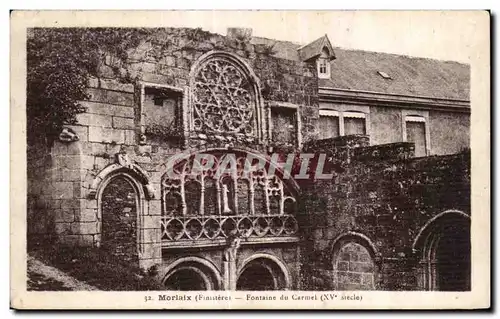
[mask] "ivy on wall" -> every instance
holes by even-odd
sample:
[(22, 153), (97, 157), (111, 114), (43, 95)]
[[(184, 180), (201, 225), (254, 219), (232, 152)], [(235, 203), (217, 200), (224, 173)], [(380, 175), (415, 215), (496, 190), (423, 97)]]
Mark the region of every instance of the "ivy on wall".
[[(128, 50), (138, 46), (143, 41), (150, 41), (155, 34), (164, 33), (171, 34), (173, 30), (162, 28), (34, 28), (28, 30), (27, 39), (27, 125), (28, 145), (38, 142), (43, 139), (49, 142), (57, 136), (64, 124), (76, 124), (76, 114), (85, 111), (78, 102), (87, 98), (86, 88), (90, 76), (97, 76), (99, 67), (105, 59), (107, 54), (127, 62)], [(195, 47), (195, 42), (201, 39), (208, 39), (212, 34), (197, 27), (197, 29), (183, 29), (183, 35), (188, 41), (185, 45), (176, 49), (180, 51)], [(175, 46), (172, 42), (172, 38), (168, 37), (161, 43), (158, 59), (167, 51), (172, 51)], [(121, 81), (132, 82), (134, 79), (121, 77)], [(118, 76), (120, 70), (113, 70)]]
[(64, 124), (75, 124), (76, 114), (85, 111), (78, 102), (87, 98), (86, 89), (90, 75), (96, 76), (99, 65), (107, 53), (122, 59), (126, 58), (127, 50), (132, 47), (138, 45), (141, 39), (154, 29), (93, 28), (36, 28), (28, 30), (27, 44), (27, 131), (28, 145), (38, 142), (42, 139), (49, 142), (59, 133)]

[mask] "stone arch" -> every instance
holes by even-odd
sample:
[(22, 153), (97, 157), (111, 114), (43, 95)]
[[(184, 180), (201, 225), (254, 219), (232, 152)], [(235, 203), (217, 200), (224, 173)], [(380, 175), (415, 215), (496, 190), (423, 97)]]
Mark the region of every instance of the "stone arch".
[(261, 92), (261, 86), (258, 78), (250, 66), (245, 61), (235, 54), (222, 51), (210, 51), (201, 56), (192, 66), (190, 72), (190, 86), (191, 90), (190, 97), (190, 105), (188, 113), (189, 124), (190, 130), (196, 130), (198, 119), (195, 119), (196, 107), (196, 99), (195, 97), (197, 89), (197, 77), (200, 71), (207, 65), (212, 62), (217, 62), (226, 63), (231, 66), (234, 66), (238, 71), (242, 73), (245, 78), (245, 84), (248, 84), (249, 93), (253, 96), (254, 102), (255, 117), (252, 119), (253, 123), (253, 126), (256, 130), (255, 139), (262, 140), (266, 138), (265, 122), (267, 118), (265, 115), (263, 98)]
[[(203, 258), (194, 256), (183, 257), (176, 260), (172, 263), (160, 269), (158, 276), (162, 283), (171, 287), (176, 287), (181, 290), (220, 290), (223, 286), (223, 281), (220, 272), (213, 263)], [(184, 277), (190, 281), (186, 282), (181, 282)], [(179, 274), (183, 274), (180, 277)]]
[[(149, 200), (155, 197), (154, 191), (147, 173), (144, 169), (135, 163), (131, 162), (127, 154), (121, 152), (116, 154), (115, 163), (107, 166), (99, 172), (89, 184), (88, 200), (87, 207), (97, 207), (97, 215), (99, 223), (98, 234), (96, 241), (96, 246), (102, 246), (103, 242), (103, 225), (105, 229), (107, 225), (103, 224), (103, 193), (110, 184), (117, 180), (125, 180), (127, 184), (122, 184), (126, 189), (128, 184), (133, 189), (136, 203), (135, 208), (131, 210), (136, 216), (133, 230), (135, 242), (135, 250), (140, 261), (144, 253), (144, 248), (142, 244), (144, 241), (144, 231), (143, 227), (144, 221), (144, 216), (149, 209)], [(132, 226), (127, 230), (132, 231)], [(132, 212), (124, 212), (125, 215)], [(104, 234), (104, 241), (106, 238), (106, 234)], [(134, 223), (131, 219), (129, 223)], [(133, 250), (130, 247), (129, 251)]]
[(149, 199), (154, 198), (154, 189), (150, 183), (149, 177), (147, 173), (143, 168), (136, 164), (129, 164), (126, 166), (116, 163), (107, 166), (103, 169), (96, 175), (92, 181), (89, 186), (88, 197), (90, 199), (97, 199), (99, 191), (103, 186), (103, 182), (107, 180), (111, 177), (122, 173), (128, 175), (142, 190), (144, 195)]
[[(268, 272), (272, 281), (270, 283), (273, 288), (265, 289), (263, 290), (289, 290), (292, 286), (292, 282), (288, 268), (280, 259), (273, 255), (265, 253), (258, 253), (249, 257), (243, 261), (241, 266), (237, 272), (237, 289), (244, 289), (241, 285), (247, 270), (251, 267), (257, 268), (258, 267)], [(249, 280), (255, 280), (255, 277), (250, 277)]]
[(368, 237), (360, 233), (354, 232), (348, 232), (338, 236), (332, 241), (331, 248), (331, 259), (328, 259), (333, 271), (334, 285), (335, 289), (340, 290), (372, 290), (376, 289), (378, 281), (378, 269), (379, 253), (376, 247)]
[(470, 289), (471, 252), (470, 231), (470, 216), (458, 210), (447, 210), (433, 217), (424, 225), (415, 238), (413, 245), (413, 251), (419, 262), (417, 269), (417, 279), (419, 288), (426, 290), (465, 291)]

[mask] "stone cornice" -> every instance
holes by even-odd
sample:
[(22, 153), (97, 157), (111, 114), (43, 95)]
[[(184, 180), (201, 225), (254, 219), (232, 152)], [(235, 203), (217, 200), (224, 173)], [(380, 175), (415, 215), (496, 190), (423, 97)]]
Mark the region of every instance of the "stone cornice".
[[(208, 239), (190, 240), (166, 241), (162, 241), (162, 248), (165, 249), (193, 248), (194, 247), (200, 248), (201, 247), (212, 247), (227, 246), (227, 238), (218, 238), (212, 240)], [(299, 237), (295, 236), (268, 236), (270, 237), (254, 238), (255, 237), (246, 238), (241, 241), (241, 245), (273, 244), (296, 243), (300, 241)]]
[(338, 89), (325, 87), (319, 87), (319, 98), (320, 102), (338, 102), (352, 104), (375, 106), (385, 106), (431, 110), (439, 110), (466, 113), (470, 113), (470, 101), (466, 100), (438, 98), (420, 96), (402, 95), (364, 91), (358, 91), (342, 89)]

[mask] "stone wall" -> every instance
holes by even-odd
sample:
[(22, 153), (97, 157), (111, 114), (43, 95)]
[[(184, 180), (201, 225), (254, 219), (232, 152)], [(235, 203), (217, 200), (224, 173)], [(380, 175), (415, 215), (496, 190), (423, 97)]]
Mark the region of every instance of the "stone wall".
[(29, 147), (27, 151), (27, 209), (28, 244), (32, 244), (37, 243), (42, 235), (50, 232), (53, 228), (53, 220), (46, 210), (48, 207), (52, 206), (53, 195), (48, 192), (49, 188), (48, 185), (52, 183), (52, 175), (51, 171), (52, 165), (52, 159), (49, 147), (43, 143)]
[[(137, 47), (129, 50), (127, 58), (119, 58), (105, 53), (98, 69), (97, 77), (90, 78), (88, 86), (89, 99), (81, 102), (87, 111), (77, 116), (78, 124), (66, 126), (78, 136), (78, 141), (66, 142), (56, 141), (50, 149), (46, 149), (38, 156), (31, 156), (28, 170), (30, 183), (29, 198), (29, 232), (54, 237), (58, 244), (97, 246), (101, 244), (101, 232), (103, 220), (98, 201), (104, 186), (115, 176), (130, 175), (138, 180), (138, 191), (137, 211), (143, 211), (143, 216), (137, 222), (140, 230), (138, 235), (140, 258), (145, 266), (158, 263), (160, 255), (161, 178), (165, 171), (164, 163), (174, 154), (184, 151), (195, 151), (226, 146), (227, 140), (214, 139), (197, 143), (183, 140), (185, 136), (157, 136), (146, 131), (141, 114), (141, 106), (144, 83), (172, 88), (182, 96), (180, 107), (184, 110), (188, 109), (190, 77), (191, 68), (202, 55), (211, 51), (222, 51), (237, 55), (242, 60), (256, 73), (260, 87), (264, 111), (268, 113), (269, 101), (296, 104), (304, 125), (300, 127), (304, 139), (310, 139), (315, 133), (315, 121), (317, 117), (317, 79), (314, 66), (305, 63), (280, 59), (261, 46), (250, 44), (249, 39), (222, 36), (195, 29), (157, 29)], [(258, 143), (233, 143), (234, 147), (255, 151), (266, 152), (268, 143), (264, 140)], [(126, 155), (124, 160), (117, 160), (117, 153)], [(267, 123), (266, 113), (262, 122)]]
[(375, 285), (376, 289), (398, 290), (415, 289), (417, 286), (415, 269), (417, 262), (412, 250), (412, 245), (418, 233), (427, 221), (438, 214), (451, 209), (458, 210), (470, 215), (470, 154), (466, 152), (448, 156), (417, 158), (412, 158), (412, 146), (409, 142), (350, 149), (351, 157), (341, 160), (333, 180), (308, 182), (302, 184), (303, 211), (307, 212), (301, 221), (307, 241), (303, 250), (310, 253), (309, 257), (305, 257), (305, 265), (309, 265), (316, 285), (325, 289), (334, 287), (336, 281), (333, 270), (335, 250), (333, 244), (343, 234), (348, 234), (354, 240), (358, 239), (366, 248), (373, 244), (371, 251), (376, 270)]
[[(110, 220), (119, 220), (123, 225), (110, 231), (125, 236), (136, 222), (138, 256), (131, 252), (132, 242), (111, 242), (112, 249), (130, 260), (138, 258), (143, 268), (162, 263), (161, 240), (161, 181), (166, 169), (165, 164), (172, 155), (182, 152), (229, 148), (228, 139), (216, 135), (211, 139), (199, 134), (186, 140), (190, 133), (184, 125), (179, 135), (167, 136), (145, 130), (141, 107), (144, 85), (158, 85), (175, 91), (182, 112), (189, 108), (190, 70), (200, 57), (209, 51), (223, 51), (239, 56), (253, 71), (259, 81), (264, 113), (264, 131), (269, 128), (266, 112), (278, 103), (294, 107), (298, 113), (304, 152), (326, 153), (328, 158), (326, 170), (335, 172), (333, 180), (300, 180), (302, 191), (298, 218), (304, 240), (301, 250), (304, 257), (302, 266), (297, 264), (298, 254), (294, 245), (273, 251), (288, 265), (295, 284), (302, 278), (301, 288), (338, 289), (353, 287), (370, 289), (371, 285), (377, 289), (411, 289), (416, 286), (414, 273), (415, 261), (411, 249), (411, 242), (427, 220), (446, 209), (457, 209), (470, 215), (470, 161), (468, 152), (449, 156), (413, 159), (414, 149), (411, 143), (398, 143), (369, 147), (368, 136), (341, 137), (336, 139), (317, 141), (318, 102), (316, 70), (313, 65), (273, 57), (268, 48), (248, 43), (248, 39), (222, 36), (192, 29), (160, 29), (130, 52), (125, 60), (106, 54), (99, 68), (99, 75), (89, 80), (89, 99), (81, 102), (87, 112), (78, 115), (78, 124), (66, 126), (78, 136), (78, 140), (70, 142), (55, 141), (51, 148), (38, 147), (28, 158), (28, 225), (29, 235), (44, 235), (63, 245), (98, 246), (107, 241), (100, 234), (106, 223), (99, 201), (108, 184), (121, 177), (131, 180), (136, 197), (136, 206), (121, 207), (118, 215), (111, 214)], [(235, 140), (230, 147), (265, 154), (275, 145), (265, 140), (248, 142)], [(335, 244), (349, 237), (357, 244), (338, 248), (341, 253), (337, 257)], [(345, 270), (334, 272), (334, 264)], [(335, 240), (346, 232), (348, 237)]]

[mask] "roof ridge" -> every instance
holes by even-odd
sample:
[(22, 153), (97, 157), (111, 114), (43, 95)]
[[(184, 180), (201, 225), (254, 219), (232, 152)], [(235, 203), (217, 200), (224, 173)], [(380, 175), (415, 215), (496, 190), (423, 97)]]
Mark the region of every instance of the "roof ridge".
[(448, 60), (430, 57), (414, 56), (406, 54), (401, 54), (390, 52), (376, 51), (372, 51), (363, 49), (349, 48), (334, 46), (333, 47), (334, 49), (343, 51), (347, 51), (364, 52), (374, 54), (380, 54), (389, 55), (393, 56), (406, 58), (411, 59), (415, 59), (431, 61), (435, 61), (443, 63), (443, 62), (448, 63), (453, 63), (465, 66), (469, 66), (470, 67), (469, 63), (451, 60)]

